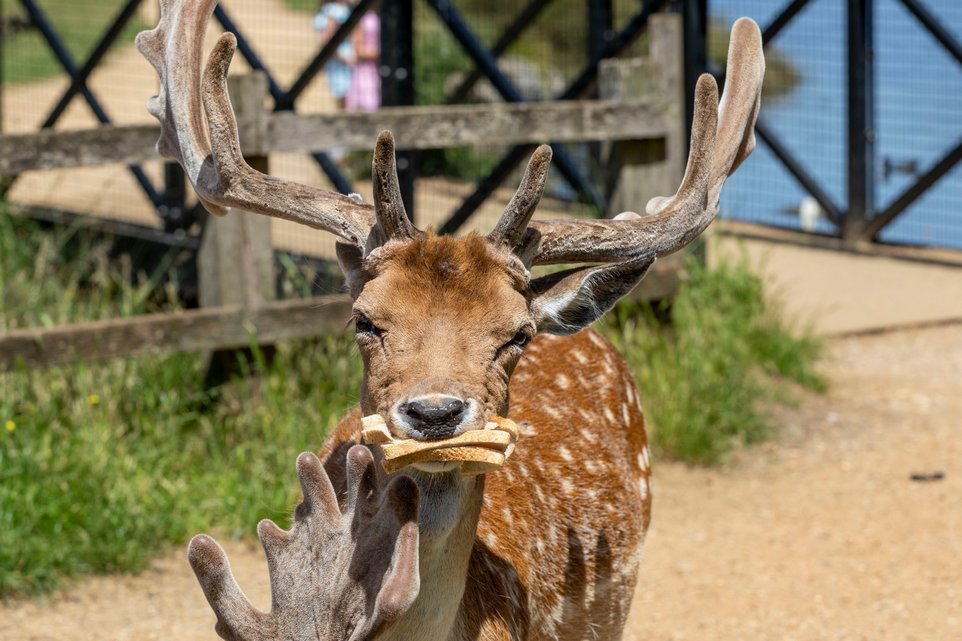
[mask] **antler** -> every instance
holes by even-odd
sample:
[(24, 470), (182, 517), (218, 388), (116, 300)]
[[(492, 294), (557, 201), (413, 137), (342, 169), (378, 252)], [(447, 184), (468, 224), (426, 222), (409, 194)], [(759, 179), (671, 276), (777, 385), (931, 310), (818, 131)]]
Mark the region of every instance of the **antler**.
[[(249, 167), (241, 154), (236, 123), (226, 87), (226, 77), (236, 45), (235, 37), (228, 33), (220, 36), (202, 73), (202, 48), (205, 29), (217, 0), (160, 0), (160, 21), (155, 29), (138, 34), (135, 44), (156, 70), (161, 80), (160, 94), (148, 100), (148, 111), (161, 122), (161, 136), (157, 144), (158, 153), (181, 164), (205, 208), (213, 214), (223, 216), (231, 207), (288, 220), (333, 233), (367, 252), (393, 238), (411, 238), (421, 234), (408, 220), (400, 194), (396, 172), (393, 136), (387, 130), (379, 135), (373, 161), (374, 209), (347, 196), (268, 176)], [(522, 233), (541, 196), (550, 153), (541, 149), (533, 159), (521, 190), (505, 211), (503, 228), (494, 237), (500, 243)]]
[(550, 166), (552, 151), (550, 146), (542, 145), (535, 150), (528, 164), (522, 181), (516, 193), (506, 207), (497, 225), (488, 237), (494, 243), (512, 249), (520, 244), (530, 220), (540, 201)]
[[(161, 18), (156, 28), (138, 35), (137, 46), (160, 75), (161, 92), (147, 103), (149, 111), (162, 123), (158, 152), (181, 163), (206, 209), (221, 216), (231, 207), (285, 219), (331, 232), (367, 252), (391, 238), (412, 238), (420, 234), (405, 215), (396, 174), (393, 137), (386, 131), (379, 136), (373, 160), (375, 211), (350, 197), (265, 175), (249, 167), (241, 155), (236, 125), (226, 88), (226, 76), (237, 42), (232, 34), (221, 35), (201, 75), (202, 37), (217, 0), (160, 0)], [(541, 197), (551, 156), (549, 147), (540, 147), (531, 159), (520, 187), (489, 239), (518, 253), (526, 264), (631, 261), (638, 265), (685, 247), (709, 225), (717, 211), (723, 182), (754, 149), (754, 123), (759, 109), (761, 84), (765, 69), (760, 31), (753, 21), (743, 18), (734, 24), (729, 48), (727, 84), (720, 106), (714, 80), (706, 74), (698, 80), (690, 157), (682, 183), (674, 196), (653, 198), (646, 207), (649, 217), (627, 212), (609, 221), (529, 221)]]
[[(236, 123), (226, 87), (226, 77), (237, 42), (232, 34), (223, 34), (217, 42), (201, 74), (203, 35), (217, 0), (160, 0), (160, 19), (156, 28), (139, 34), (136, 41), (138, 48), (158, 72), (161, 83), (160, 94), (148, 100), (148, 110), (161, 122), (161, 136), (157, 144), (158, 152), (182, 164), (204, 207), (216, 215), (224, 215), (230, 207), (289, 220), (334, 233), (355, 246), (366, 248), (369, 234), (376, 221), (381, 221), (381, 240), (392, 237), (397, 229), (396, 213), (403, 210), (398, 189), (382, 191), (374, 210), (350, 197), (265, 175), (251, 168), (242, 158)], [(393, 140), (387, 132), (381, 135), (374, 161), (375, 173), (381, 175), (395, 175)]]
[(297, 458), (297, 469), (304, 497), (297, 509), (292, 529), (288, 533), (269, 520), (260, 521), (257, 529), (268, 559), (273, 603), (269, 614), (256, 609), (242, 592), (232, 574), (225, 552), (215, 540), (205, 535), (195, 536), (189, 546), (188, 559), (217, 618), (216, 632), (227, 641), (324, 641), (368, 639), (383, 623), (397, 618), (410, 607), (419, 592), (418, 547), (418, 491), (413, 479), (399, 475), (384, 489), (379, 486), (372, 456), (367, 447), (355, 446), (347, 453), (347, 478), (348, 492), (346, 512), (341, 513), (333, 487), (316, 455), (304, 452)]
[(761, 35), (757, 23), (742, 17), (732, 27), (727, 67), (727, 83), (719, 106), (716, 82), (708, 73), (700, 77), (696, 87), (695, 110), (691, 139), (691, 148), (685, 175), (675, 196), (651, 198), (646, 208), (648, 216), (641, 217), (631, 211), (621, 214), (613, 220), (577, 221), (535, 221), (529, 224), (522, 246), (515, 249), (530, 264), (643, 261), (673, 253), (690, 243), (710, 224), (718, 210), (720, 193), (726, 179), (755, 148), (754, 125), (760, 106), (760, 97), (765, 68)]

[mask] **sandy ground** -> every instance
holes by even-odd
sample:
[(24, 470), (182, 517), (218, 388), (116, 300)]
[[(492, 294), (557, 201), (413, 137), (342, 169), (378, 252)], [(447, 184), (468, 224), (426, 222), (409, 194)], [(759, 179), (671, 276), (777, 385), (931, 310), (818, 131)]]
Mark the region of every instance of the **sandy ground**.
[[(808, 396), (800, 408), (779, 412), (784, 431), (778, 441), (745, 453), (722, 469), (691, 469), (680, 464), (662, 463), (656, 466), (654, 519), (625, 639), (806, 640), (837, 639), (955, 641), (962, 638), (962, 339), (962, 325), (833, 340), (825, 368), (833, 383), (828, 396)], [(213, 619), (188, 568), (182, 550), (158, 561), (153, 569), (139, 576), (90, 578), (42, 602), (18, 602), (0, 610), (0, 638), (7, 640), (189, 641), (214, 640)], [(248, 543), (228, 545), (237, 578), (260, 607), (269, 603), (265, 563), (259, 550)], [(944, 481), (912, 482), (910, 474), (943, 471)]]
[(885, 255), (888, 248), (874, 248), (868, 253), (851, 253), (820, 247), (804, 234), (783, 232), (762, 226), (720, 221), (712, 226), (717, 232), (713, 238), (711, 260), (744, 256), (767, 281), (767, 291), (782, 300), (788, 317), (813, 325), (818, 334), (829, 335), (950, 320), (962, 321), (962, 253), (932, 249), (910, 249), (915, 259)]
[[(833, 385), (829, 396), (809, 398), (799, 410), (784, 413), (782, 441), (747, 455), (725, 470), (693, 470), (677, 465), (658, 466), (655, 509), (643, 574), (631, 616), (629, 639), (780, 639), (962, 640), (962, 396), (962, 325), (840, 340), (833, 343), (827, 368)], [(946, 479), (929, 483), (912, 482), (909, 475), (942, 471)]]

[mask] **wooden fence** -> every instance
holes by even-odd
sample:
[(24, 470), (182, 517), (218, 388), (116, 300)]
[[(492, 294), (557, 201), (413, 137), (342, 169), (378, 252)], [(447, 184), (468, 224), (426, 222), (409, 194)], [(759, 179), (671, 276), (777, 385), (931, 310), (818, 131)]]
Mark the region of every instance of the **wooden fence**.
[[(598, 85), (603, 100), (555, 102), (384, 108), (376, 112), (309, 115), (265, 110), (266, 78), (257, 74), (232, 77), (230, 85), (244, 154), (254, 167), (266, 172), (270, 152), (306, 152), (329, 148), (369, 149), (381, 129), (391, 129), (400, 149), (443, 148), (476, 144), (604, 141), (613, 145), (620, 169), (612, 200), (614, 211), (641, 208), (650, 196), (672, 194), (680, 181), (685, 161), (681, 20), (676, 15), (656, 15), (649, 23), (650, 56), (644, 59), (602, 61)], [(350, 313), (350, 300), (341, 296), (274, 302), (269, 218), (234, 214), (207, 226), (199, 254), (201, 309), (40, 329), (24, 329), (0, 333), (0, 371), (106, 359), (145, 353), (229, 349), (343, 331)], [(46, 131), (23, 135), (0, 135), (0, 176), (26, 171), (157, 160), (154, 148), (160, 129), (154, 126), (111, 126), (79, 131)], [(680, 259), (659, 261), (635, 295), (651, 300), (672, 295), (681, 276)]]
[[(238, 113), (243, 154), (257, 156), (272, 152), (304, 152), (320, 149), (340, 148), (347, 150), (370, 149), (380, 130), (389, 129), (394, 132), (397, 149), (425, 149), (490, 144), (512, 144), (630, 139), (654, 139), (664, 136), (663, 116), (669, 107), (667, 99), (593, 101), (589, 100), (536, 103), (508, 103), (422, 107), (391, 107), (368, 113), (340, 113), (305, 115), (289, 112), (263, 113), (263, 134), (251, 115)], [(104, 126), (98, 128), (65, 132), (49, 130), (28, 134), (0, 136), (0, 176), (31, 170), (58, 169), (114, 163), (132, 164), (158, 159), (154, 147), (159, 135), (159, 126)]]

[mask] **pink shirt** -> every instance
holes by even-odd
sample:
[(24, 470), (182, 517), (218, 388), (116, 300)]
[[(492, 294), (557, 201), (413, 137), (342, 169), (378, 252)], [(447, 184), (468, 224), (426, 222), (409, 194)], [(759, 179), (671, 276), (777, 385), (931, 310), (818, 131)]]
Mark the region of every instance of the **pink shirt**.
[[(381, 95), (380, 78), (377, 62), (359, 61), (354, 66), (350, 85), (346, 97), (346, 109), (350, 111), (374, 111), (379, 108)], [(365, 48), (371, 48), (378, 49), (380, 44), (380, 21), (377, 13), (369, 12), (362, 17), (358, 27), (361, 31), (361, 37)]]

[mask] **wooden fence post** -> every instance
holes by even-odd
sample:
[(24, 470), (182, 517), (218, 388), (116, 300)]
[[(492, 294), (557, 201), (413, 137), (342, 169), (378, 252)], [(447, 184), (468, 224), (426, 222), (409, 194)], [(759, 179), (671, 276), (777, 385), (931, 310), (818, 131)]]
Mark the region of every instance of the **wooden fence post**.
[[(653, 99), (664, 106), (660, 114), (662, 135), (615, 141), (611, 145), (608, 216), (612, 217), (624, 211), (632, 211), (644, 215), (647, 201), (655, 196), (669, 196), (675, 193), (682, 179), (687, 158), (687, 148), (684, 128), (685, 112), (683, 23), (680, 14), (655, 14), (648, 21), (649, 55), (645, 58), (610, 59), (602, 61), (599, 70), (599, 92), (602, 99), (628, 101)], [(675, 294), (685, 275), (685, 251), (677, 253), (659, 261), (631, 295), (647, 301), (669, 298)]]
[(649, 56), (645, 58), (611, 59), (602, 61), (599, 70), (599, 87), (601, 98), (607, 100), (636, 100), (654, 97), (667, 98), (667, 106), (663, 114), (665, 137), (626, 140), (613, 143), (612, 154), (614, 171), (609, 200), (609, 217), (624, 211), (634, 211), (642, 215), (647, 201), (654, 196), (668, 196), (674, 193), (680, 183), (687, 158), (684, 131), (684, 104), (683, 27), (681, 16), (674, 14), (656, 14), (651, 17), (648, 24)]
[[(206, 223), (198, 256), (198, 274), (199, 300), (201, 307), (214, 307), (239, 304), (243, 309), (254, 309), (275, 298), (276, 285), (274, 276), (270, 218), (241, 211), (232, 211), (223, 218), (211, 217)], [(228, 80), (228, 89), (237, 120), (242, 151), (247, 162), (257, 170), (268, 174), (268, 114), (264, 105), (268, 90), (267, 78), (261, 71), (248, 74), (231, 76)], [(212, 354), (208, 371), (208, 385), (224, 383), (236, 368), (233, 351), (217, 351)], [(264, 348), (266, 356), (270, 356), (271, 348)]]
[[(274, 281), (270, 218), (241, 211), (232, 211), (223, 218), (210, 218), (205, 227), (198, 258), (200, 306), (207, 307), (236, 304), (251, 308), (274, 298), (275, 285)], [(264, 151), (267, 132), (267, 121), (264, 101), (267, 91), (266, 77), (260, 72), (246, 75), (229, 77), (229, 91), (237, 119), (242, 149), (245, 159), (255, 169), (267, 173), (268, 157)]]

